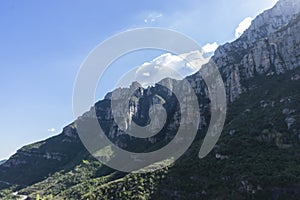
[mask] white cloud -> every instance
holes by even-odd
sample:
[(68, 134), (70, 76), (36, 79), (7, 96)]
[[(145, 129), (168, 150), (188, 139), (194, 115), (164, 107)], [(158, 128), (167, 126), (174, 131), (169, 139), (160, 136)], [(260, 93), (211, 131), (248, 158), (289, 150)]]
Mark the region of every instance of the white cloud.
[(236, 29), (235, 32), (235, 37), (237, 38), (241, 36), (244, 32), (245, 30), (249, 28), (253, 19), (252, 17), (248, 17), (246, 18), (241, 22), (240, 23)]
[(48, 131), (49, 132), (53, 133), (54, 132), (57, 130), (54, 128), (49, 128)]
[(219, 45), (215, 42), (213, 43), (208, 43), (202, 47), (203, 51), (206, 53), (212, 53), (217, 49)]
[(161, 70), (163, 68), (169, 68), (169, 71), (174, 69), (174, 72), (179, 74), (183, 76), (183, 77), (191, 74), (195, 72), (200, 69), (200, 67), (207, 61), (202, 57), (202, 53), (199, 51), (191, 51), (191, 52), (183, 54), (178, 55), (174, 55), (170, 53), (163, 54), (159, 56), (151, 61), (142, 65), (142, 67), (145, 65), (153, 65), (152, 69), (153, 68), (157, 70)]
[(161, 13), (152, 12), (154, 13), (150, 13), (144, 20), (145, 23), (153, 23), (159, 19), (159, 18), (163, 17), (163, 14)]
[(117, 85), (117, 87), (124, 87), (129, 86), (132, 82), (136, 81), (145, 87), (152, 85), (158, 82), (167, 77), (175, 79), (181, 79), (196, 72), (200, 69), (202, 65), (208, 62), (209, 58), (203, 58), (203, 53), (197, 50), (198, 51), (192, 51), (188, 53), (178, 55), (174, 55), (170, 53), (163, 54), (149, 62), (146, 62), (140, 66), (130, 71), (124, 75)]

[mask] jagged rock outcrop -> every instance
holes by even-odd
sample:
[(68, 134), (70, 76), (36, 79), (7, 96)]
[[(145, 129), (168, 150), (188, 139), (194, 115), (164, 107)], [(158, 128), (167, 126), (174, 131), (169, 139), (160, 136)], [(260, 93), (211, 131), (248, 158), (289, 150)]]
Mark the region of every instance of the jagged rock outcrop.
[(297, 0), (284, 0), (278, 2), (273, 8), (266, 11), (253, 20), (251, 26), (244, 32), (242, 36), (235, 41), (221, 46), (217, 49), (213, 58), (223, 75), (224, 80), (227, 90), (228, 101), (231, 102), (238, 98), (243, 91), (247, 91), (248, 88), (242, 84), (243, 80), (251, 78), (258, 75), (269, 75), (280, 74), (293, 69), (300, 65), (300, 59), (299, 55), (300, 49), (300, 37), (299, 33), (300, 27), (300, 2)]

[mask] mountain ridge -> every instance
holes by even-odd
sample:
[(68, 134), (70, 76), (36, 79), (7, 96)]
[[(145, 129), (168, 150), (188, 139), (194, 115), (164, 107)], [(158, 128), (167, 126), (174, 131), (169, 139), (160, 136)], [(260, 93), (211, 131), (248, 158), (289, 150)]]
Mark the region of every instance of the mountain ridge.
[[(215, 54), (212, 58), (220, 69), (226, 88), (227, 97), (229, 102), (234, 101), (242, 92), (247, 90), (247, 88), (243, 87), (240, 82), (241, 78), (241, 74), (246, 74), (245, 76), (246, 78), (253, 77), (253, 74), (247, 75), (246, 70), (250, 68), (252, 69), (248, 71), (253, 71), (257, 70), (258, 74), (266, 73), (268, 69), (264, 69), (263, 71), (259, 71), (254, 64), (255, 62), (250, 60), (251, 58), (246, 59), (252, 55), (250, 54), (243, 57), (244, 63), (242, 66), (240, 63), (232, 63), (232, 56), (228, 55), (224, 53), (224, 49), (234, 55), (234, 50), (228, 47), (229, 43), (221, 46), (217, 49)], [(246, 35), (249, 39), (249, 31), (250, 31), (259, 24), (257, 19), (263, 18), (265, 17), (259, 17), (265, 15), (271, 12), (275, 9), (277, 10), (284, 2), (287, 3), (294, 4), (295, 0), (283, 0), (285, 1), (280, 1), (272, 8), (264, 12), (255, 19), (254, 20), (254, 25), (251, 25), (248, 30), (247, 29), (241, 37), (229, 45), (236, 46), (242, 46), (243, 50), (245, 48), (240, 43)], [(207, 95), (207, 91), (205, 91), (205, 83), (201, 79), (201, 74), (198, 72), (186, 78), (190, 81), (191, 85), (195, 87), (196, 94)], [(71, 124), (65, 127), (61, 135), (66, 137), (69, 139), (61, 139), (64, 141), (70, 139), (79, 139), (76, 135), (76, 131), (73, 122)], [(22, 163), (14, 162), (14, 155), (3, 167), (9, 167), (15, 164), (17, 165)], [(259, 41), (257, 49), (259, 49), (266, 44)], [(292, 17), (289, 13), (286, 17), (281, 17), (284, 19), (291, 19)], [(44, 157), (51, 156), (55, 161), (55, 155), (48, 155), (45, 153)], [(253, 62), (252, 66), (244, 67), (243, 66), (247, 65), (247, 61), (249, 63)], [(292, 7), (299, 12), (300, 6), (298, 2), (298, 7)], [(23, 148), (16, 153), (21, 153)], [(257, 58), (258, 62), (263, 58)], [(226, 59), (223, 60), (225, 54)], [(88, 113), (83, 114), (88, 116)], [(239, 52), (239, 49), (235, 50)], [(103, 101), (99, 101), (97, 104)], [(291, 6), (286, 6), (289, 8)], [(283, 72), (282, 70), (278, 72)], [(54, 137), (59, 137), (58, 135)], [(57, 159), (62, 159), (61, 157)], [(281, 21), (285, 22), (284, 20)], [(294, 35), (297, 36), (297, 34)]]
[[(255, 19), (249, 29), (245, 31), (240, 38), (233, 42), (219, 47), (212, 58), (219, 68), (225, 83), (228, 103), (233, 105), (241, 96), (254, 91), (258, 88), (251, 80), (270, 79), (274, 80), (284, 74), (289, 74), (288, 81), (298, 81), (299, 72), (295, 71), (300, 67), (300, 36), (298, 32), (300, 29), (300, 3), (295, 0), (281, 0), (272, 8), (264, 12)], [(11, 182), (27, 186), (41, 181), (61, 170), (71, 169), (79, 164), (81, 167), (82, 159), (89, 158), (89, 154), (82, 145), (77, 134), (75, 124), (71, 123), (70, 125), (66, 126), (61, 134), (40, 142), (22, 148), (3, 165), (0, 168), (0, 180)], [(149, 105), (156, 103), (163, 104), (155, 95), (166, 97), (171, 103), (176, 104), (171, 95), (164, 95), (164, 89), (157, 86), (146, 89), (140, 88), (135, 98), (144, 98), (147, 102), (142, 104), (132, 99), (132, 107), (133, 113), (128, 113), (143, 123), (147, 118), (141, 117)], [(124, 148), (131, 148), (124, 145), (128, 138), (124, 139), (123, 132), (112, 126), (113, 117), (109, 108), (109, 95), (94, 105), (99, 112), (99, 120), (106, 126), (108, 131), (108, 136)], [(200, 131), (204, 131), (209, 121), (209, 101), (207, 98), (207, 89), (201, 77), (201, 71), (185, 78), (189, 81), (202, 103), (200, 106), (201, 113), (206, 117), (202, 117), (200, 127)], [(288, 114), (284, 120), (287, 131), (296, 134), (300, 139), (300, 129), (295, 124), (298, 119), (295, 111), (289, 108), (289, 111), (281, 111)], [(272, 132), (269, 128), (265, 128), (266, 130), (259, 139), (265, 142), (264, 134), (272, 140), (276, 140), (277, 135), (273, 136), (268, 135), (267, 131)], [(283, 141), (273, 141), (281, 148), (286, 147), (290, 138), (284, 138)], [(171, 127), (176, 128), (178, 118), (174, 117), (170, 121), (167, 128)], [(226, 153), (222, 152), (215, 156), (223, 160), (227, 160)], [(156, 144), (155, 138), (145, 141), (146, 145)], [(263, 108), (272, 105), (272, 102), (261, 102)], [(234, 127), (229, 131), (233, 135), (237, 132), (242, 131)], [(177, 82), (166, 78), (165, 81), (174, 86)], [(167, 137), (166, 142), (173, 138), (171, 133)], [(88, 117), (90, 112), (86, 112), (82, 117)], [(13, 178), (8, 175), (17, 173), (18, 175)], [(32, 161), (36, 166), (31, 166)], [(285, 101), (286, 96), (281, 98)], [(246, 190), (248, 186), (244, 183)], [(122, 96), (122, 89), (119, 94)], [(292, 12), (285, 13), (288, 10)], [(131, 118), (126, 120), (135, 120)], [(143, 105), (146, 109), (142, 109)]]

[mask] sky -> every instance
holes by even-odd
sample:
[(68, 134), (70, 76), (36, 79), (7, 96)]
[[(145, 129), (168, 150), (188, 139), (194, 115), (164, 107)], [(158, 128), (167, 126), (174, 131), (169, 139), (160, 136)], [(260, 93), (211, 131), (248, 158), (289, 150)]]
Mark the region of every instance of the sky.
[[(1, 123), (0, 136), (0, 160), (10, 157), (16, 150), (24, 145), (50, 137), (61, 132), (62, 128), (74, 120), (72, 109), (72, 95), (74, 83), (80, 66), (91, 50), (104, 40), (113, 35), (129, 29), (147, 27), (161, 27), (176, 30), (194, 39), (208, 52), (213, 51), (220, 45), (233, 40), (241, 34), (249, 25), (252, 19), (264, 10), (272, 7), (278, 0), (254, 0), (250, 1), (238, 0), (215, 0), (211, 1), (203, 0), (183, 0), (166, 1), (156, 0), (146, 1), (134, 0), (128, 1), (106, 0), (100, 1), (66, 0), (62, 1), (56, 0), (40, 1), (36, 0), (18, 1), (12, 0), (10, 1), (0, 1), (0, 88), (1, 92), (0, 105), (1, 112), (0, 119)], [(134, 67), (142, 65), (166, 53), (155, 50), (145, 50), (132, 53), (121, 58), (114, 63), (104, 75), (103, 79), (99, 82), (96, 99), (101, 99), (107, 91), (112, 90), (118, 79), (125, 73)]]

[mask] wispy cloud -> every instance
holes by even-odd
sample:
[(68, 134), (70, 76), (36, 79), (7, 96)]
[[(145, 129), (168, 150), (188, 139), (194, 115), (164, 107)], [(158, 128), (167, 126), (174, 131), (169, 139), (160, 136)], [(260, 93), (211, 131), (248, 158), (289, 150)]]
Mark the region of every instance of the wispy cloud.
[(163, 17), (163, 14), (161, 13), (153, 12), (149, 14), (148, 15), (144, 20), (145, 23), (147, 24), (156, 22), (159, 18)]
[(245, 30), (249, 28), (253, 19), (252, 17), (248, 17), (246, 18), (242, 21), (240, 23), (236, 29), (235, 32), (235, 37), (237, 38), (241, 36), (244, 32)]

